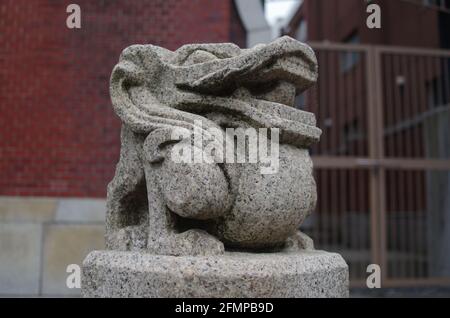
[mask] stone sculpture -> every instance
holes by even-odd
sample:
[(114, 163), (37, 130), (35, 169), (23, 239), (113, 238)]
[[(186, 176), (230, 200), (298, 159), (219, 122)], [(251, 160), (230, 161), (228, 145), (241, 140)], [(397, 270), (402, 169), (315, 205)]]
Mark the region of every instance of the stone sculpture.
[[(299, 239), (295, 232), (314, 206), (316, 198), (311, 162), (306, 148), (320, 137), (320, 130), (315, 128), (314, 116), (293, 108), (296, 92), (301, 92), (314, 83), (317, 77), (317, 63), (313, 51), (307, 46), (286, 36), (270, 44), (243, 50), (232, 44), (211, 44), (187, 45), (174, 52), (150, 45), (136, 45), (125, 50), (113, 72), (111, 82), (111, 95), (115, 111), (123, 121), (122, 138), (122, 153), (115, 177), (108, 190), (107, 243), (109, 248), (126, 250), (145, 249), (157, 254), (178, 255), (217, 254), (224, 252), (224, 243), (235, 248), (263, 249), (283, 246), (287, 239)], [(239, 127), (248, 128), (277, 127), (281, 129), (280, 159), (283, 164), (275, 175), (261, 175), (255, 165), (202, 163), (193, 165), (172, 163), (169, 149), (176, 141), (172, 140), (173, 130), (180, 128), (193, 129), (196, 120), (202, 122), (202, 127)]]
[[(313, 241), (297, 229), (314, 208), (316, 201), (316, 188), (312, 173), (312, 165), (307, 148), (319, 140), (321, 132), (316, 126), (314, 115), (294, 108), (295, 96), (315, 83), (318, 75), (317, 61), (312, 48), (289, 37), (282, 37), (269, 44), (242, 49), (232, 44), (199, 44), (185, 45), (174, 52), (152, 45), (134, 45), (124, 50), (112, 73), (110, 91), (114, 110), (122, 121), (120, 160), (113, 180), (108, 187), (106, 230), (106, 246), (112, 252), (93, 252), (85, 261), (83, 293), (88, 296), (98, 295), (99, 285), (103, 285), (101, 296), (215, 296), (269, 296), (280, 295), (297, 296), (306, 295), (303, 285), (297, 293), (295, 285), (286, 288), (286, 295), (272, 289), (276, 284), (272, 282), (268, 291), (263, 280), (260, 291), (226, 286), (244, 282), (237, 272), (248, 278), (247, 270), (266, 271), (263, 275), (294, 268), (308, 261), (308, 257), (298, 260), (301, 251), (313, 249)], [(210, 132), (210, 127), (227, 135), (227, 127), (248, 129), (279, 128), (279, 166), (276, 174), (260, 174), (261, 162), (240, 164), (224, 162), (179, 163), (172, 160), (173, 148), (181, 142), (198, 147), (193, 140), (194, 132), (200, 132), (207, 140), (220, 143)], [(130, 278), (120, 292), (108, 280), (117, 282), (117, 278), (104, 278), (98, 271), (100, 266), (108, 266), (106, 258), (110, 258), (109, 265), (113, 267), (122, 262), (134, 267), (132, 272), (146, 271), (159, 266), (167, 270), (168, 264), (174, 264), (182, 277), (193, 276), (203, 281), (201, 289), (192, 285), (166, 290), (157, 273), (148, 284), (152, 287), (138, 287), (142, 277), (134, 281)], [(192, 274), (197, 265), (210, 264), (211, 259), (216, 264), (213, 273), (245, 263), (223, 282), (215, 282), (211, 291), (211, 277), (201, 278), (203, 274)], [(331, 258), (338, 266), (339, 279), (344, 283), (331, 287), (330, 295), (343, 295), (346, 291), (346, 264), (334, 254)], [(275, 269), (274, 257), (279, 257), (281, 269)], [(164, 274), (165, 280), (179, 276), (178, 271), (175, 275)], [(287, 285), (283, 279), (279, 283)]]

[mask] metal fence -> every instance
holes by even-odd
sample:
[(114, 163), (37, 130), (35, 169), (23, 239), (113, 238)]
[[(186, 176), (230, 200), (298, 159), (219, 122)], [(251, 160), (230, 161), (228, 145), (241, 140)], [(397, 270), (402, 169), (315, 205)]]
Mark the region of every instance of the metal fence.
[(311, 150), (315, 166), (319, 199), (315, 215), (304, 225), (304, 230), (314, 238), (317, 248), (339, 251), (349, 263), (351, 283), (355, 286), (365, 284), (367, 266), (372, 263), (381, 265), (383, 286), (394, 286), (450, 284), (450, 51), (357, 45), (310, 43), (317, 53), (320, 70), (318, 85), (297, 98), (296, 106), (315, 113), (323, 134), (321, 142)]

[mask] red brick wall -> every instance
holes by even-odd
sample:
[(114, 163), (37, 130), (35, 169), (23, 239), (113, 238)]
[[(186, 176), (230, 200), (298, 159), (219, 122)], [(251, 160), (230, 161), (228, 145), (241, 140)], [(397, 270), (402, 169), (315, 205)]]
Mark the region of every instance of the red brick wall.
[[(105, 195), (107, 183), (111, 180), (118, 159), (120, 122), (112, 110), (108, 89), (110, 72), (117, 61), (120, 53), (126, 46), (137, 43), (149, 43), (175, 49), (185, 43), (198, 42), (218, 42), (231, 41), (231, 29), (235, 40), (245, 38), (240, 29), (232, 26), (238, 22), (230, 0), (108, 0), (79, 0), (75, 1), (37, 0), (1, 0), (0, 8), (0, 195), (66, 196), (101, 197)], [(82, 16), (82, 28), (71, 30), (66, 27), (66, 6), (74, 2), (81, 6)]]

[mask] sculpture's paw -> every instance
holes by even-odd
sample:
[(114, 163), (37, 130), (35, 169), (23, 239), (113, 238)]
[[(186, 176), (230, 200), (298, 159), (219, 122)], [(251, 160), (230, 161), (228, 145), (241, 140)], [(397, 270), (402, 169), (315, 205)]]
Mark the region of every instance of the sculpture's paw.
[(180, 245), (186, 253), (186, 255), (192, 255), (196, 256), (201, 255), (215, 255), (224, 253), (224, 244), (218, 239), (205, 231), (196, 229), (192, 229), (177, 235), (177, 239), (180, 243)]
[(225, 250), (222, 242), (205, 231), (196, 229), (192, 229), (179, 234), (174, 234), (158, 238), (156, 241), (151, 240), (149, 241), (148, 250), (153, 253), (165, 255), (184, 256), (203, 256), (223, 254)]
[(296, 234), (295, 234), (287, 239), (286, 244), (284, 250), (290, 252), (298, 251), (303, 250), (314, 250), (314, 243), (312, 239), (301, 231), (297, 231)]
[(129, 226), (124, 228), (123, 228), (118, 231), (116, 237), (116, 241), (121, 243), (116, 248), (120, 250), (140, 250), (144, 249), (147, 244), (147, 234), (143, 226)]

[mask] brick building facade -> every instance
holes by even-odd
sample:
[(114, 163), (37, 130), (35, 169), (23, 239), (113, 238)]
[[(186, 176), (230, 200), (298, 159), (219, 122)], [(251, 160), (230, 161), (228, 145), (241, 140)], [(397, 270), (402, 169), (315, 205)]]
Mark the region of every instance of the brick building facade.
[(105, 197), (107, 183), (111, 180), (118, 157), (120, 124), (112, 109), (108, 89), (110, 73), (122, 50), (129, 45), (138, 43), (159, 45), (173, 50), (186, 43), (207, 42), (233, 42), (244, 47), (246, 34), (233, 1), (185, 0), (95, 1), (81, 0), (76, 2), (81, 8), (82, 29), (70, 29), (66, 27), (66, 8), (72, 1), (34, 0), (5, 0), (0, 2), (0, 33), (2, 45), (0, 49), (0, 99), (0, 196)]
[[(120, 121), (113, 111), (109, 96), (109, 76), (122, 50), (131, 44), (153, 44), (174, 50), (186, 43), (217, 42), (233, 42), (242, 47), (246, 46), (248, 33), (241, 19), (241, 11), (233, 0), (79, 0), (75, 1), (57, 0), (1, 0), (0, 5), (0, 254), (0, 295), (7, 296), (45, 296), (79, 295), (79, 289), (69, 289), (66, 285), (68, 264), (80, 264), (89, 251), (104, 248), (104, 221), (106, 186), (113, 176), (119, 157)], [(70, 29), (66, 26), (67, 6), (74, 2), (81, 7), (81, 29)]]
[[(449, 32), (450, 28), (450, 3), (443, 1), (435, 1), (403, 0), (379, 0), (373, 1), (347, 0), (343, 1), (333, 0), (304, 0), (298, 11), (294, 15), (283, 32), (297, 38), (303, 36), (303, 40), (314, 41), (346, 42), (351, 43), (393, 45), (398, 46), (432, 48), (450, 48)], [(382, 29), (367, 29), (366, 20), (369, 14), (365, 11), (369, 3), (376, 3), (381, 7)]]

